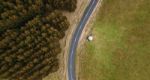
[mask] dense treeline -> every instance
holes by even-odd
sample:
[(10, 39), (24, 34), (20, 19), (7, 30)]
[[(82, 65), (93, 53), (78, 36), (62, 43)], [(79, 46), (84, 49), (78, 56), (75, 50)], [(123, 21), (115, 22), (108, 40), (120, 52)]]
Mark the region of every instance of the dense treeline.
[(77, 1), (75, 0), (1, 0), (0, 3), (0, 78), (8, 79), (13, 80), (42, 80), (42, 78), (46, 76), (50, 73), (57, 71), (59, 67), (57, 56), (61, 51), (61, 49), (59, 41), (65, 36), (65, 32), (68, 28), (69, 27), (69, 23), (66, 17), (67, 16), (63, 16), (61, 11), (63, 10), (71, 12), (75, 10)]
[(76, 8), (76, 6), (77, 0), (52, 0), (53, 2), (52, 3), (54, 4), (52, 4), (54, 8), (62, 10), (67, 10), (71, 12), (75, 10)]

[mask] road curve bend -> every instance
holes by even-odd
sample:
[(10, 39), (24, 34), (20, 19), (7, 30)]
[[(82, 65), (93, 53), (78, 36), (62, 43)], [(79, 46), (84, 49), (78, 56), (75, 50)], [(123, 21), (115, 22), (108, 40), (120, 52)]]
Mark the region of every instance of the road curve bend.
[(70, 44), (69, 54), (68, 63), (68, 79), (71, 80), (76, 80), (75, 67), (75, 58), (76, 48), (77, 48), (80, 37), (85, 26), (90, 17), (97, 5), (99, 1), (100, 0), (91, 0), (89, 4), (84, 12), (84, 13), (79, 24), (76, 29), (73, 35), (72, 40)]

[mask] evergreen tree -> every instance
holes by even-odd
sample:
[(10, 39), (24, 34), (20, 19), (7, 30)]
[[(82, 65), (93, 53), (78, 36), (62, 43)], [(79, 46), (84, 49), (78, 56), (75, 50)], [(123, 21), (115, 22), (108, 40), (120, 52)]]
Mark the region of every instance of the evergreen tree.
[(71, 12), (75, 10), (77, 1), (75, 0), (22, 0), (1, 0), (0, 3), (0, 77), (5, 78), (3, 79), (18, 80), (41, 80), (50, 73), (57, 71), (59, 67), (58, 62), (57, 56), (60, 52), (61, 54), (61, 49), (59, 41), (65, 36), (65, 32), (69, 27), (70, 25), (68, 19), (67, 21), (67, 17), (62, 14), (61, 10), (69, 11)]

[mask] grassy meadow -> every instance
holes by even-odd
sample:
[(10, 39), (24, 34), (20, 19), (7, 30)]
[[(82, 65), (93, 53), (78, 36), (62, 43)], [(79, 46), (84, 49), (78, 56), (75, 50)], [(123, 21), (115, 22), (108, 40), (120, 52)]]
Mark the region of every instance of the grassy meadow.
[(86, 42), (80, 58), (79, 80), (150, 80), (150, 0), (103, 0), (102, 7), (101, 7), (97, 16), (97, 20), (95, 21), (93, 27), (95, 28), (93, 29), (94, 41), (92, 42)]

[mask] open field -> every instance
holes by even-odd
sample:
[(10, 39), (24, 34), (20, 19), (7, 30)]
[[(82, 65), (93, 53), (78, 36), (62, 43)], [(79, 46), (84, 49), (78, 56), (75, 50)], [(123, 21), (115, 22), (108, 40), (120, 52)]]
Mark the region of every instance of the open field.
[(80, 55), (80, 67), (79, 80), (150, 80), (150, 60), (149, 62), (150, 56), (150, 50), (149, 52), (150, 46), (150, 13), (150, 1), (148, 0), (103, 0), (103, 3), (99, 13), (96, 21), (94, 24), (94, 28), (93, 33), (95, 38), (93, 42), (86, 42), (84, 47), (81, 51), (79, 55)]

